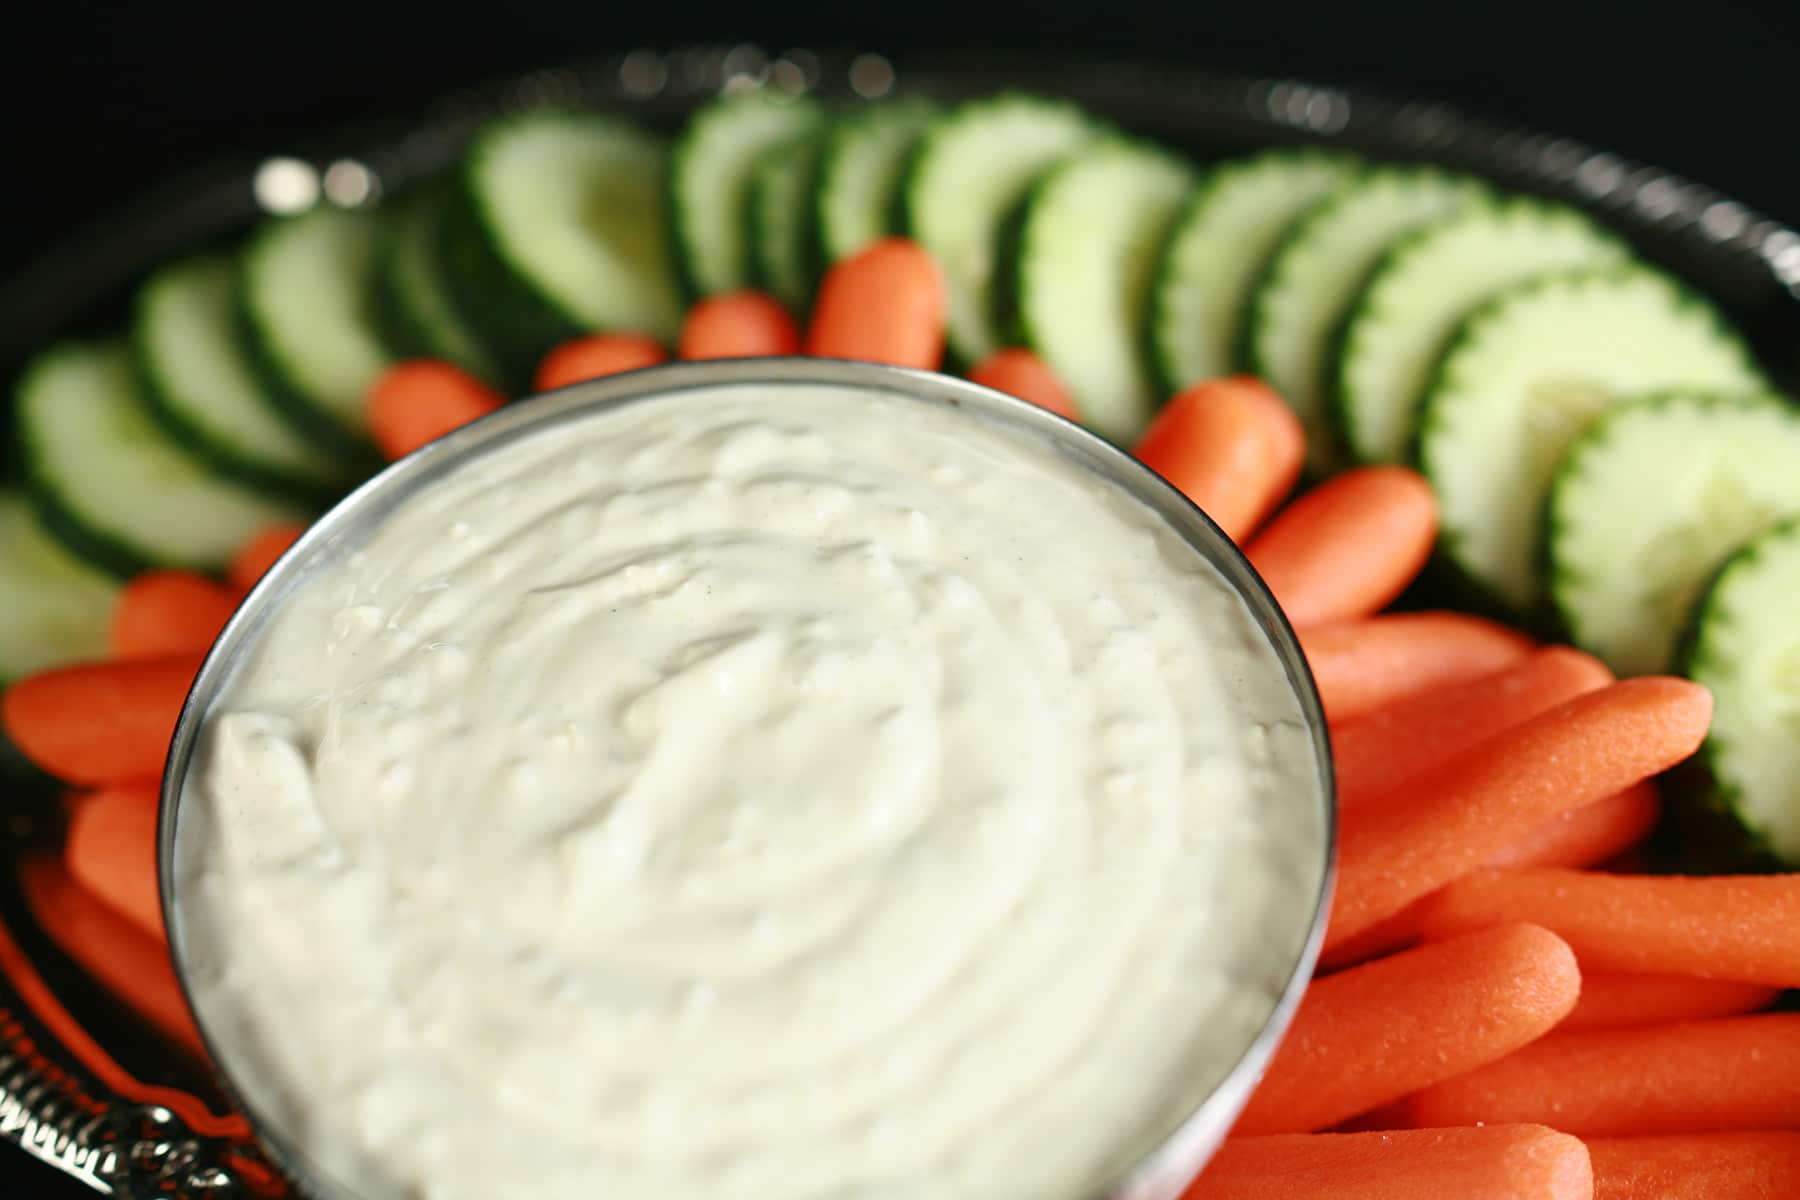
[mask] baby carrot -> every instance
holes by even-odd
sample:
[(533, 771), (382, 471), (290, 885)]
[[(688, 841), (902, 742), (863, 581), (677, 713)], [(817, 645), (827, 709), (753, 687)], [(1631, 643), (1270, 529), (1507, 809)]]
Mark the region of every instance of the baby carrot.
[(1671, 677), (1641, 677), (1582, 695), (1497, 735), (1412, 781), (1395, 793), (1363, 803), (1344, 815), (1339, 838), (1339, 879), (1325, 945), (1330, 948), (1404, 909), (1410, 902), (1480, 866), (1489, 857), (1563, 813), (1599, 799), (1669, 767), (1690, 755), (1704, 738), (1712, 707), (1710, 693), (1699, 685)]
[(1739, 1015), (1765, 1009), (1779, 994), (1780, 989), (1754, 984), (1676, 976), (1604, 971), (1584, 971), (1578, 1003), (1558, 1027), (1559, 1032), (1586, 1029), (1662, 1024), (1674, 1021)]
[(1800, 1013), (1771, 1013), (1638, 1027), (1553, 1033), (1497, 1062), (1415, 1093), (1406, 1103), (1410, 1123), (1420, 1127), (1555, 1120), (1557, 1127), (1578, 1136), (1618, 1136), (1800, 1127)]
[(67, 667), (34, 675), (17, 682), (0, 695), (0, 727), (26, 757), (48, 773), (68, 782), (98, 785), (159, 779), (179, 712), (203, 658), (194, 654)]
[(190, 571), (164, 570), (147, 572), (131, 580), (121, 592), (114, 611), (111, 629), (112, 649), (117, 656), (130, 659), (207, 651), (235, 610), (238, 598), (230, 589), (205, 576)]
[(1300, 642), (1321, 695), (1327, 717), (1335, 724), (1363, 715), (1403, 697), (1487, 676), (1525, 659), (1533, 647), (1531, 639), (1516, 630), (1485, 619), (1452, 612), (1429, 611), (1392, 614), (1299, 630)]
[(1595, 1186), (1595, 1200), (1779, 1200), (1800, 1191), (1800, 1134), (1785, 1129), (1625, 1138), (1596, 1138), (1588, 1141)]
[(765, 293), (750, 289), (704, 297), (688, 310), (679, 337), (677, 356), (688, 360), (793, 355), (800, 351), (800, 333), (793, 318), (782, 304)]
[(1295, 627), (1310, 627), (1367, 617), (1383, 608), (1407, 588), (1427, 561), (1437, 533), (1437, 504), (1432, 488), (1418, 473), (1401, 467), (1379, 466), (1347, 471), (1290, 502), (1246, 548), (1246, 553)]
[(1525, 920), (1541, 923), (1569, 941), (1584, 964), (1596, 969), (1672, 974), (1755, 983), (1784, 988), (1800, 986), (1800, 874), (1701, 877), (1620, 875), (1552, 868), (1478, 871), (1446, 888), (1421, 908), (1420, 925), (1425, 936), (1440, 936), (1500, 921)]
[(260, 531), (241, 547), (228, 566), (227, 581), (239, 595), (247, 594), (305, 532), (305, 526), (284, 523), (268, 527)]
[(1135, 456), (1185, 495), (1235, 541), (1243, 542), (1288, 494), (1298, 476), (1305, 457), (1304, 432), (1292, 409), (1262, 382), (1248, 375), (1204, 381), (1182, 390), (1159, 411), (1135, 447)]
[(1397, 954), (1316, 981), (1305, 994), (1291, 1026), (1233, 1132), (1248, 1135), (1318, 1130), (1504, 1056), (1551, 1030), (1575, 1005), (1582, 984), (1575, 957), (1561, 940), (1539, 927), (1519, 924), (1499, 927)]
[(160, 942), (165, 940), (158, 887), (156, 842), (158, 793), (153, 784), (108, 788), (83, 798), (71, 817), (65, 844), (65, 862), (70, 876), (85, 889)]
[(1228, 1139), (1181, 1200), (1525, 1200), (1592, 1200), (1594, 1190), (1588, 1152), (1579, 1139), (1540, 1125), (1492, 1125), (1488, 1127), (1284, 1135)]
[(533, 382), (535, 392), (546, 392), (591, 379), (659, 365), (667, 360), (667, 352), (659, 342), (645, 335), (629, 333), (582, 335), (551, 348), (539, 363)]
[(1612, 674), (1598, 659), (1569, 647), (1555, 646), (1536, 651), (1517, 664), (1498, 673), (1407, 696), (1363, 716), (1341, 722), (1330, 731), (1341, 805), (1347, 808), (1369, 797), (1391, 790), (1425, 770), (1526, 719), (1584, 693), (1614, 682)]
[(71, 878), (61, 863), (47, 857), (21, 862), (18, 872), (19, 884), (30, 912), (51, 941), (70, 959), (152, 1027), (197, 1059), (205, 1059), (203, 1046), (175, 978), (164, 946), (91, 895)]
[(1073, 421), (1080, 419), (1073, 397), (1048, 365), (1031, 351), (1021, 348), (1005, 348), (995, 352), (969, 371), (967, 378), (971, 381), (1020, 398)]
[(387, 369), (372, 385), (368, 398), (368, 423), (372, 439), (388, 461), (399, 459), (431, 441), (502, 407), (505, 398), (468, 372), (448, 362), (422, 359), (402, 362)]
[(806, 353), (817, 356), (870, 361), (929, 370), (938, 368), (942, 358), (947, 305), (945, 284), (937, 264), (921, 246), (903, 237), (885, 237), (829, 268), (819, 287), (806, 340)]

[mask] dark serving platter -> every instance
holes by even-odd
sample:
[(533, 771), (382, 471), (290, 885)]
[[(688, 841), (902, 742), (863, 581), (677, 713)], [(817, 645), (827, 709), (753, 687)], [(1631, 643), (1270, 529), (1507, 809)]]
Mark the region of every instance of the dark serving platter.
[[(1012, 88), (1065, 95), (1122, 124), (1206, 160), (1275, 144), (1334, 144), (1390, 161), (1429, 161), (1467, 170), (1507, 189), (1578, 204), (1627, 237), (1641, 254), (1705, 292), (1744, 331), (1767, 373), (1790, 394), (1800, 390), (1800, 234), (1692, 181), (1559, 137), (1472, 119), (1444, 105), (1277, 79), (1230, 76), (1168, 65), (977, 53), (894, 59), (868, 53), (718, 46), (632, 51), (602, 61), (541, 71), (442, 99), (407, 115), (338, 130), (299, 146), (269, 146), (270, 158), (224, 163), (168, 182), (49, 251), (0, 283), (0, 378), (10, 382), (27, 358), (49, 341), (118, 325), (131, 290), (148, 270), (173, 253), (240, 233), (259, 217), (322, 190), (327, 203), (363, 205), (449, 164), (470, 132), (499, 112), (549, 105), (623, 109), (653, 124), (673, 125), (700, 101), (739, 81), (766, 81), (846, 103), (898, 92), (954, 98)], [(17, 891), (16, 866), (26, 856), (58, 845), (63, 817), (53, 787), (0, 760), (0, 1074), (0, 1136), (103, 1194), (218, 1197), (278, 1192), (242, 1122), (228, 1115), (214, 1084), (101, 991), (34, 926)], [(77, 1054), (53, 1029), (86, 1031), (94, 1045)], [(117, 1065), (95, 1071), (96, 1047)], [(145, 1086), (117, 1088), (121, 1072)], [(44, 1020), (48, 1004), (65, 1012)]]

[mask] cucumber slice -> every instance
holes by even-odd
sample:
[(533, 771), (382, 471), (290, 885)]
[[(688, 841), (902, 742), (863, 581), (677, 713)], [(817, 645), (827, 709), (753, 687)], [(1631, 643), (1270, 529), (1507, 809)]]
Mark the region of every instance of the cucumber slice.
[(0, 685), (29, 674), (76, 661), (103, 658), (110, 652), (109, 630), (120, 587), (117, 581), (72, 555), (44, 531), (24, 495), (13, 489), (0, 487)]
[(326, 497), (351, 482), (346, 462), (300, 435), (280, 414), (278, 404), (257, 373), (255, 362), (240, 339), (237, 263), (225, 254), (207, 254), (163, 267), (151, 276), (137, 295), (132, 334), (146, 399), (151, 413), (171, 435), (211, 464), (219, 474), (259, 487), (310, 498)]
[(373, 282), (379, 227), (375, 215), (320, 207), (300, 216), (270, 221), (251, 237), (242, 260), (242, 306), (253, 350), (295, 427), (332, 449), (362, 446), (366, 435), (365, 396), (370, 385), (392, 360), (382, 340), (374, 313)]
[(665, 179), (668, 152), (662, 139), (623, 119), (595, 114), (537, 112), (499, 120), (478, 134), (463, 164), (461, 186), (445, 220), (445, 262), (458, 307), (498, 357), (509, 380), (528, 380), (543, 353), (564, 338), (595, 331), (634, 331), (672, 342), (679, 328), (683, 303), (669, 252)]
[(822, 142), (816, 137), (803, 137), (770, 152), (752, 171), (748, 212), (748, 243), (751, 248), (755, 282), (796, 312), (802, 311), (810, 300), (818, 275), (811, 219)]
[(1545, 498), (1564, 449), (1594, 418), (1624, 397), (1673, 390), (1756, 392), (1767, 390), (1744, 344), (1713, 309), (1657, 272), (1636, 268), (1547, 277), (1503, 291), (1461, 321), (1428, 389), (1420, 426), (1420, 461), (1439, 498), (1442, 546), (1453, 566), (1504, 608), (1521, 617), (1536, 618), (1543, 591), (1540, 554)]
[(1404, 234), (1488, 196), (1485, 186), (1470, 178), (1429, 167), (1381, 167), (1362, 172), (1345, 181), (1301, 215), (1285, 235), (1254, 286), (1245, 320), (1249, 369), (1273, 386), (1299, 414), (1308, 434), (1309, 459), (1315, 472), (1333, 464), (1341, 456), (1325, 399), (1336, 335), (1359, 289), (1384, 252)]
[(1309, 149), (1271, 151), (1211, 168), (1176, 221), (1159, 262), (1152, 290), (1150, 329), (1153, 356), (1165, 391), (1171, 394), (1199, 380), (1226, 375), (1237, 369), (1243, 350), (1243, 321), (1250, 290), (1280, 239), (1296, 217), (1357, 169), (1357, 161), (1349, 156)]
[(1475, 207), (1427, 226), (1402, 239), (1387, 252), (1354, 303), (1344, 329), (1331, 395), (1349, 452), (1366, 463), (1398, 463), (1412, 451), (1420, 402), (1432, 368), (1461, 317), (1477, 304), (1502, 289), (1543, 274), (1623, 264), (1631, 258), (1628, 246), (1574, 209), (1521, 198)]
[(31, 496), (48, 529), (68, 547), (93, 564), (125, 575), (150, 566), (218, 570), (254, 532), (274, 523), (307, 520), (311, 514), (300, 506), (279, 502), (215, 475), (154, 423), (143, 400), (128, 349), (122, 342), (60, 346), (37, 357), (20, 380), (17, 401), (18, 440)]
[(1000, 236), (1038, 178), (1051, 166), (1095, 137), (1097, 124), (1073, 104), (1017, 94), (1006, 94), (962, 103), (928, 126), (915, 152), (901, 191), (904, 230), (934, 256), (945, 276), (948, 293), (947, 341), (951, 354), (971, 365), (1000, 347), (1002, 335), (996, 296)]
[(828, 265), (854, 254), (896, 228), (897, 200), (906, 165), (925, 128), (943, 111), (935, 101), (923, 98), (909, 98), (873, 103), (855, 115), (836, 122), (827, 136), (821, 158), (814, 202), (814, 234), (819, 262)]
[(718, 99), (691, 116), (676, 142), (669, 164), (668, 185), (676, 262), (689, 295), (701, 296), (744, 288), (751, 284), (752, 268), (746, 217), (754, 169), (764, 156), (783, 145), (813, 135), (822, 127), (824, 111), (816, 101), (778, 92), (755, 92)]
[(1155, 263), (1170, 226), (1195, 182), (1194, 168), (1168, 152), (1138, 143), (1109, 141), (1090, 145), (1051, 170), (1033, 189), (1025, 207), (1015, 268), (1019, 317), (1025, 340), (1070, 388), (1085, 423), (1116, 442), (1128, 442), (1140, 432), (1156, 408), (1160, 391), (1145, 352), (1144, 325)]
[(1719, 571), (1697, 605), (1684, 672), (1714, 693), (1713, 719), (1702, 755), (1718, 787), (1718, 799), (1787, 866), (1800, 866), (1800, 606), (1800, 520), (1775, 527), (1743, 547)]
[(388, 221), (380, 246), (376, 273), (377, 309), (389, 347), (400, 357), (432, 357), (447, 360), (494, 384), (505, 382), (502, 367), (459, 308), (444, 260), (444, 229), (451, 193), (447, 184), (434, 184), (406, 200)]
[[(1623, 405), (1602, 416), (1569, 447), (1552, 487), (1547, 514), (1551, 593), (1575, 642), (1603, 659), (1621, 676), (1664, 672), (1672, 669), (1678, 638), (1695, 598), (1722, 562), (1746, 541), (1787, 517), (1800, 515), (1800, 415), (1772, 397), (1748, 398), (1678, 393)], [(1800, 623), (1800, 593), (1794, 594), (1792, 612)]]

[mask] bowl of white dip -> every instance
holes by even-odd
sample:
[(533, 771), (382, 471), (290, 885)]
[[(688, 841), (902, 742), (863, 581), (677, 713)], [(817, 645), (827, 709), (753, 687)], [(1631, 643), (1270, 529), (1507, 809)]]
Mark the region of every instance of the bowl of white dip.
[(1316, 956), (1331, 875), (1331, 778), (1323, 717), (1293, 634), (1241, 554), (1178, 493), (1101, 439), (1024, 402), (942, 375), (833, 361), (788, 359), (671, 365), (580, 385), (511, 406), (396, 463), (320, 521), (261, 583), (223, 633), (188, 698), (165, 778), (160, 850), (164, 910), (177, 967), (224, 1083), (302, 1193), (331, 1200), (653, 1197), (663, 1200), (1168, 1200), (1225, 1135), (1285, 1025)]

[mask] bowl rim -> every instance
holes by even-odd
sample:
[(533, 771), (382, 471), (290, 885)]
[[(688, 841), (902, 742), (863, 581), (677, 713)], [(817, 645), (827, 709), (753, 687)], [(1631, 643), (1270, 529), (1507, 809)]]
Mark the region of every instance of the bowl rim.
[(1102, 437), (1037, 405), (962, 379), (928, 371), (840, 359), (777, 357), (666, 364), (592, 380), (515, 402), (401, 458), (360, 486), (311, 526), (251, 590), (207, 654), (182, 706), (161, 781), (157, 831), (157, 888), (175, 974), (222, 1089), (248, 1120), (263, 1148), (304, 1195), (351, 1198), (357, 1194), (320, 1170), (297, 1139), (254, 1104), (196, 1000), (191, 977), (191, 948), (181, 909), (176, 865), (183, 800), (203, 729), (213, 707), (284, 601), (317, 570), (360, 542), (390, 513), (443, 478), (501, 448), (567, 422), (690, 392), (742, 386), (814, 386), (865, 390), (966, 413), (974, 420), (1035, 442), (1118, 487), (1158, 516), (1233, 589), (1272, 648), (1306, 724), (1318, 786), (1322, 837), (1307, 871), (1314, 887), (1301, 946), (1269, 1015), (1218, 1084), (1095, 1200), (1173, 1200), (1205, 1163), (1240, 1112), (1291, 1020), (1320, 952), (1335, 878), (1336, 815), (1334, 770), (1323, 707), (1296, 633), (1242, 551), (1201, 510), (1154, 472)]

